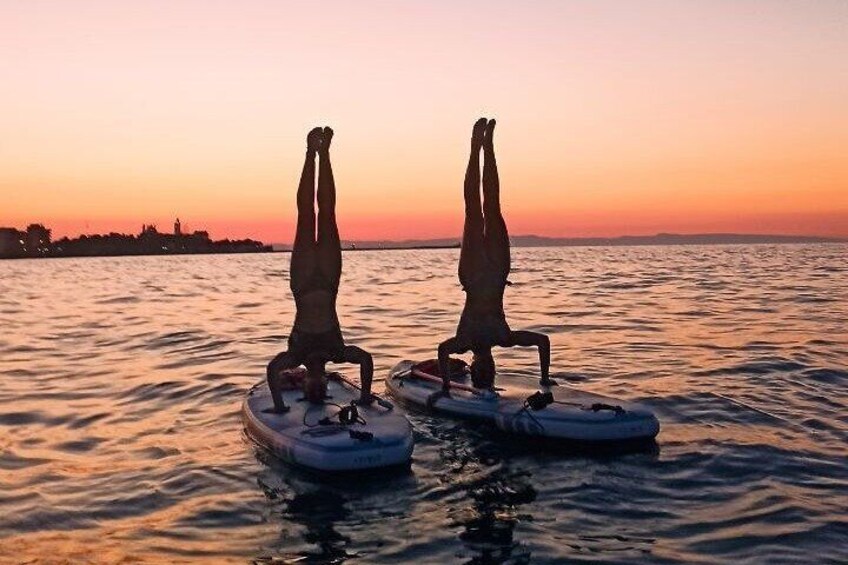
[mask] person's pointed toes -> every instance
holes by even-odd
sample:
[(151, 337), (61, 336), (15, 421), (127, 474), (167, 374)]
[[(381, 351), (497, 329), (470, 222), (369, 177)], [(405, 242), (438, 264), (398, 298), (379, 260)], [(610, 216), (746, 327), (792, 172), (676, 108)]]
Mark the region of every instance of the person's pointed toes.
[(486, 118), (479, 118), (475, 123), (473, 127), (472, 134), (472, 139), (477, 143), (482, 142), (484, 135), (487, 123)]
[(322, 140), (323, 134), (323, 129), (320, 127), (315, 127), (308, 133), (307, 138), (307, 144), (309, 148), (313, 149), (317, 149), (320, 145)]
[(329, 126), (325, 126), (323, 129), (322, 143), (321, 147), (322, 151), (328, 151), (334, 134), (334, 131)]
[(493, 139), (494, 129), (497, 122), (493, 119), (488, 121), (487, 126), (485, 130), (484, 145), (490, 148), (493, 144)]

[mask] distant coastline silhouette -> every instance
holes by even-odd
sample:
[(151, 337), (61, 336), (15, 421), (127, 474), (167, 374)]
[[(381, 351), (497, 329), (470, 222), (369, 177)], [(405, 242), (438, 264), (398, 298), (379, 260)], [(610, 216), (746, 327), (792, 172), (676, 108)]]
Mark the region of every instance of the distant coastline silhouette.
[[(802, 235), (725, 233), (681, 234), (673, 233), (660, 233), (652, 235), (626, 235), (611, 237), (567, 237), (528, 235), (510, 235), (511, 247), (596, 247), (690, 245), (731, 245), (841, 243), (848, 242), (848, 238), (835, 236), (831, 237)], [(461, 247), (460, 237), (443, 237), (445, 238), (389, 240), (343, 240), (343, 250), (348, 251), (362, 251), (404, 249), (448, 249)], [(277, 243), (272, 245), (276, 251), (290, 251), (290, 245)]]
[[(138, 236), (117, 233), (84, 235), (73, 238), (64, 237), (54, 242), (50, 240), (50, 229), (39, 223), (30, 224), (26, 230), (0, 226), (0, 259), (67, 257), (233, 253), (290, 252), (292, 246), (288, 244), (267, 244), (253, 239), (223, 240), (211, 240), (206, 231), (196, 231), (191, 234), (183, 234), (177, 245), (167, 245), (173, 241), (172, 234), (157, 232), (157, 237), (142, 241), (144, 228), (155, 227), (146, 225)], [(691, 234), (660, 233), (653, 235), (637, 236), (627, 235), (612, 237), (550, 237), (531, 235), (510, 236), (511, 247), (584, 247), (609, 246), (701, 245), (797, 244), (814, 243), (848, 243), (848, 238), (800, 235), (715, 233)], [(436, 238), (430, 239), (382, 240), (349, 240), (341, 242), (343, 251), (367, 251), (401, 249), (450, 249), (462, 247), (459, 238)]]
[(202, 254), (225, 253), (253, 253), (273, 251), (273, 247), (251, 239), (233, 240), (228, 239), (213, 241), (207, 231), (195, 231), (191, 233), (183, 233), (179, 219), (174, 223), (174, 234), (160, 233), (154, 225), (145, 224), (137, 236), (112, 232), (104, 235), (82, 235), (76, 238), (64, 237), (53, 242), (50, 229), (41, 224), (30, 224), (25, 231), (7, 227), (0, 228), (0, 259), (23, 258), (115, 256), (140, 255)]
[[(307, 136), (307, 151), (297, 194), (298, 217), (295, 240), (291, 256), (290, 285), (296, 304), (296, 316), (289, 338), (287, 350), (277, 355), (267, 366), (267, 378), (276, 411), (281, 413), (287, 411), (282, 395), (286, 370), (305, 365), (307, 370), (304, 391), (310, 402), (322, 402), (326, 392), (325, 366), (327, 362), (356, 364), (360, 366), (361, 388), (360, 404), (369, 404), (372, 400), (370, 392), (373, 373), (373, 362), (370, 354), (358, 347), (345, 344), (336, 311), (336, 301), (342, 269), (341, 245), (335, 216), (336, 192), (329, 152), (334, 131), (330, 127), (312, 129)], [(318, 207), (316, 237), (315, 188), (315, 161), (317, 155), (319, 162), (317, 197)]]

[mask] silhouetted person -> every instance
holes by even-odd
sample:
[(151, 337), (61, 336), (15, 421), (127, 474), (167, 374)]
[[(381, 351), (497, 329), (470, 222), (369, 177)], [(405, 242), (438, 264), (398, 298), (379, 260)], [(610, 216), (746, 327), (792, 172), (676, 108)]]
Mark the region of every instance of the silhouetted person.
[[(473, 351), (473, 360), (471, 366), (472, 384), (478, 388), (490, 388), (494, 386), (495, 366), (491, 351), (492, 347), (537, 346), (539, 351), (542, 385), (555, 384), (549, 378), (550, 343), (548, 337), (542, 334), (528, 331), (512, 331), (507, 324), (503, 307), (503, 296), (510, 270), (510, 247), (507, 229), (500, 210), (498, 174), (493, 145), (494, 120), (480, 118), (473, 127), (470, 156), (464, 183), (465, 219), (459, 266), (459, 278), (466, 295), (466, 301), (455, 336), (440, 344), (438, 350), (440, 370), (444, 382), (441, 394), (448, 394), (450, 379), (448, 369), (449, 355)], [(481, 207), (480, 186), (480, 153), (482, 147), (485, 157), (483, 169), (483, 202)]]
[[(359, 347), (345, 345), (335, 307), (342, 267), (341, 247), (335, 215), (336, 194), (329, 154), (333, 132), (329, 127), (315, 128), (308, 133), (306, 157), (297, 194), (298, 219), (294, 244), (291, 256), (290, 285), (296, 304), (296, 316), (288, 343), (288, 350), (277, 355), (268, 365), (267, 376), (276, 411), (283, 412), (287, 410), (281, 394), (281, 371), (303, 365), (308, 369), (303, 391), (310, 402), (321, 402), (326, 394), (325, 364), (346, 362), (360, 365), (361, 383), (360, 404), (369, 404), (372, 399), (370, 391), (373, 374), (373, 362), (371, 356)], [(315, 163), (316, 153), (320, 158), (317, 195), (318, 207), (316, 240), (315, 189)]]

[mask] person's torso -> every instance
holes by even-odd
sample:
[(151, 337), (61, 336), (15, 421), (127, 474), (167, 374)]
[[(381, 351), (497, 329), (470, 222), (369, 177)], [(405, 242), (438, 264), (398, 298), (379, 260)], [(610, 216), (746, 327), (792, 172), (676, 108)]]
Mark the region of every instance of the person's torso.
[(464, 312), (474, 315), (492, 315), (503, 314), (503, 298), (505, 289), (508, 284), (507, 277), (508, 273), (499, 268), (486, 258), (486, 260), (480, 261), (476, 269), (460, 281), (466, 296)]
[(503, 300), (505, 288), (505, 284), (496, 283), (487, 285), (481, 284), (469, 285), (469, 288), (465, 288), (466, 299), (463, 311), (463, 315), (487, 317), (492, 316), (503, 316), (504, 311)]
[(313, 334), (325, 332), (339, 327), (339, 322), (336, 311), (336, 293), (328, 290), (321, 289), (295, 293), (296, 312), (294, 326), (298, 330)]

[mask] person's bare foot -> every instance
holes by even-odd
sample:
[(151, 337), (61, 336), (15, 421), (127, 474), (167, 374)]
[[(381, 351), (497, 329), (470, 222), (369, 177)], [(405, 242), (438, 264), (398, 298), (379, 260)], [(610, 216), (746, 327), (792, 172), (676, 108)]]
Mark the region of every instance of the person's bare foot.
[(329, 150), (334, 132), (328, 125), (323, 128), (323, 134), (322, 141), (320, 149), (323, 153), (329, 151)]
[(321, 146), (324, 133), (322, 127), (315, 127), (308, 133), (307, 138), (307, 149), (312, 152), (317, 152)]
[(488, 149), (493, 149), (493, 140), (494, 130), (496, 123), (496, 119), (490, 119), (485, 129), (485, 137), (483, 142), (483, 146)]
[(473, 127), (472, 133), (472, 137), (471, 141), (472, 149), (478, 149), (482, 146), (484, 139), (484, 135), (486, 128), (487, 122), (486, 118), (479, 118), (475, 123)]

